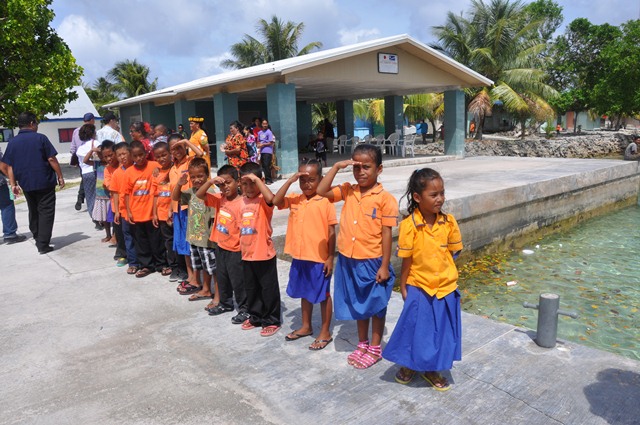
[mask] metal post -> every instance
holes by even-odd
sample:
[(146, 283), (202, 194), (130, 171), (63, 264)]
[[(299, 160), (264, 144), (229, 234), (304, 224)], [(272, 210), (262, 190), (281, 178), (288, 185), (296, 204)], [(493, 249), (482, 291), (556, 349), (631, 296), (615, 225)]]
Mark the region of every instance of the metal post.
[(541, 294), (539, 298), (539, 305), (534, 305), (525, 301), (522, 305), (526, 308), (539, 309), (538, 317), (537, 332), (535, 341), (537, 345), (546, 348), (553, 348), (556, 344), (557, 335), (558, 315), (560, 314), (575, 318), (579, 317), (577, 313), (564, 311), (559, 309), (559, 296), (556, 294)]

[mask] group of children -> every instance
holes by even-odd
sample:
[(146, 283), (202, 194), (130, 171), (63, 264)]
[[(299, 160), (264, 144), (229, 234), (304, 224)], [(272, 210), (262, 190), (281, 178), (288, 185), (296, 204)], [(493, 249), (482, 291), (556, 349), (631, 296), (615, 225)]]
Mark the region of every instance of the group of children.
[[(122, 239), (130, 274), (143, 277), (157, 270), (167, 275), (183, 256), (189, 276), (176, 287), (179, 293), (190, 296), (189, 300), (212, 299), (206, 309), (211, 316), (237, 311), (230, 321), (244, 330), (259, 328), (261, 337), (274, 336), (282, 326), (280, 293), (271, 223), (274, 207), (290, 210), (284, 252), (293, 257), (286, 294), (301, 299), (302, 325), (285, 336), (287, 342), (314, 335), (312, 324), (313, 305), (320, 304), (322, 322), (320, 332), (309, 346), (309, 350), (321, 350), (333, 341), (330, 328), (333, 311), (337, 320), (356, 320), (359, 344), (347, 358), (348, 364), (358, 369), (369, 368), (384, 358), (400, 364), (395, 380), (406, 385), (417, 372), (437, 390), (445, 391), (451, 386), (438, 371), (450, 369), (454, 360), (461, 359), (460, 295), (457, 289), (457, 272), (453, 259), (463, 247), (456, 219), (440, 210), (444, 201), (444, 183), (438, 172), (427, 168), (413, 171), (406, 194), (409, 215), (400, 223), (397, 253), (402, 259), (400, 286), (405, 305), (391, 337), (383, 352), (381, 345), (387, 308), (396, 276), (390, 264), (392, 252), (392, 228), (397, 225), (398, 205), (396, 200), (377, 180), (383, 168), (381, 149), (367, 144), (357, 145), (350, 160), (337, 162), (323, 178), (321, 162), (315, 160), (305, 161), (274, 195), (267, 186), (260, 165), (249, 161), (238, 168), (228, 165), (219, 168), (213, 179), (200, 150), (177, 135), (154, 146), (154, 161), (148, 161), (143, 147), (138, 143), (102, 144), (101, 155), (105, 173), (105, 185), (110, 193), (118, 245)], [(356, 182), (332, 186), (336, 173), (351, 165)], [(338, 233), (334, 202), (344, 201)], [(286, 194), (297, 180), (301, 193)], [(331, 274), (335, 274), (333, 300), (330, 289)], [(187, 156), (187, 145), (195, 155)]]

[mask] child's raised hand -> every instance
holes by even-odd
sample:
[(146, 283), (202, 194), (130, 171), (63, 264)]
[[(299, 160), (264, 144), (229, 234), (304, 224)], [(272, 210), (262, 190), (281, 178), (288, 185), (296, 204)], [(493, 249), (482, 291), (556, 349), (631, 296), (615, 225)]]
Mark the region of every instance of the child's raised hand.
[(350, 160), (343, 160), (345, 161), (340, 161), (334, 164), (334, 167), (336, 167), (339, 169), (343, 169), (349, 166), (360, 165), (361, 165), (361, 163), (356, 161)]
[(177, 184), (181, 186), (185, 185), (188, 181), (188, 177), (186, 173), (181, 175), (177, 183)]
[(289, 181), (292, 183), (297, 181), (300, 177), (304, 175), (308, 176), (310, 174), (307, 172), (297, 172), (289, 178)]
[(376, 283), (380, 284), (384, 283), (388, 281), (390, 277), (390, 274), (388, 268), (386, 268), (380, 267), (376, 275)]
[(260, 179), (255, 175), (253, 174), (248, 174), (243, 176), (242, 176), (240, 180), (243, 181), (254, 182), (254, 183)]
[(218, 186), (226, 184), (225, 183), (225, 179), (220, 176), (216, 176), (210, 180), (211, 184)]

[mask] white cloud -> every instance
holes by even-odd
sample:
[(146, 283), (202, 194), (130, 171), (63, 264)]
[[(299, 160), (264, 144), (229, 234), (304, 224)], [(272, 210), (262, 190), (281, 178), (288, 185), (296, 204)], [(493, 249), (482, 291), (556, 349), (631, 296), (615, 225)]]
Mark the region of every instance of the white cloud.
[(380, 38), (382, 32), (377, 28), (372, 28), (370, 29), (362, 29), (348, 30), (342, 29), (338, 31), (340, 45), (346, 45), (353, 44), (373, 39)]
[(197, 71), (196, 72), (195, 78), (200, 78), (221, 73), (229, 70), (226, 68), (224, 68), (220, 65), (222, 61), (233, 58), (229, 52), (224, 52), (223, 54), (215, 56), (207, 57), (200, 58), (196, 67)]

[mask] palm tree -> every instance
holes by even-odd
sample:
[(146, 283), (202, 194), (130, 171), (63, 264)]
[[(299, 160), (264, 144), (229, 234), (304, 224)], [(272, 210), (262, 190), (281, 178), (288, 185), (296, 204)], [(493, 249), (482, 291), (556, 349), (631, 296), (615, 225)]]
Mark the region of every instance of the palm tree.
[(113, 87), (115, 92), (126, 97), (132, 97), (157, 90), (157, 78), (151, 82), (148, 80), (150, 71), (147, 66), (139, 63), (135, 60), (128, 60), (117, 62), (111, 70), (107, 74), (107, 79), (113, 81)]
[(433, 130), (433, 143), (436, 139), (435, 121), (441, 118), (444, 114), (444, 95), (441, 93), (428, 93), (424, 94), (410, 95), (404, 97), (404, 114), (410, 121), (418, 121), (426, 118), (430, 123)]
[(245, 33), (242, 42), (231, 45), (231, 53), (235, 59), (227, 59), (220, 64), (225, 68), (238, 69), (306, 54), (314, 49), (322, 47), (322, 43), (317, 41), (310, 43), (298, 50), (298, 44), (304, 29), (304, 23), (297, 24), (291, 21), (284, 22), (274, 15), (269, 23), (263, 19), (258, 20), (257, 31), (261, 37), (261, 41)]
[(90, 86), (84, 83), (83, 84), (84, 89), (94, 105), (101, 115), (107, 111), (102, 108), (103, 105), (117, 101), (118, 97), (115, 91), (114, 84), (112, 83), (104, 77), (100, 77)]
[(482, 126), (484, 118), (493, 103), (498, 100), (502, 101), (506, 110), (517, 118), (521, 125), (521, 137), (524, 138), (527, 118), (545, 119), (554, 113), (546, 100), (558, 95), (556, 90), (546, 83), (546, 74), (542, 68), (542, 52), (546, 49), (546, 45), (538, 36), (537, 32), (542, 22), (526, 18), (526, 10), (521, 1), (493, 0), (488, 4), (481, 0), (473, 0), (468, 19), (463, 16), (449, 13), (445, 25), (433, 27), (434, 34), (438, 37), (438, 43), (432, 46), (445, 52), (455, 59), (493, 80), (495, 84), (488, 89), (484, 88), (472, 90), (467, 93), (471, 100), (469, 104), (470, 111), (480, 119), (476, 138), (482, 138)]

